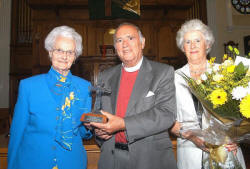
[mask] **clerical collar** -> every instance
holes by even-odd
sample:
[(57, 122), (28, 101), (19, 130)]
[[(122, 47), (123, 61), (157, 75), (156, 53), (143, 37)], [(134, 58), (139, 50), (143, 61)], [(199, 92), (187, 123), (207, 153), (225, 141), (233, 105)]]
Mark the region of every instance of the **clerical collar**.
[(142, 57), (140, 61), (139, 60), (138, 64), (132, 67), (125, 67), (123, 63), (122, 64), (122, 65), (126, 72), (134, 72), (140, 69), (141, 65), (142, 65), (143, 57)]

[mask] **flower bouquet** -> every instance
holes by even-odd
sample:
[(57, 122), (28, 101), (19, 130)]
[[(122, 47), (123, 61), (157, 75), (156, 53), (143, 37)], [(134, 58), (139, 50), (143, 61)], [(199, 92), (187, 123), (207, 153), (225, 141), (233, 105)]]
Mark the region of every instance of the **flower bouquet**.
[(233, 53), (233, 57), (229, 57), (225, 54), (223, 58), (223, 63), (219, 65), (214, 63), (215, 58), (211, 58), (208, 62), (207, 71), (203, 74), (202, 74), (200, 79), (193, 79), (182, 73), (180, 73), (187, 83), (191, 91), (202, 104), (203, 108), (202, 118), (205, 123), (204, 127), (202, 123), (202, 129), (194, 129), (182, 127), (181, 132), (188, 132), (203, 139), (210, 153), (205, 160), (203, 157), (203, 166), (207, 169), (242, 169), (241, 166), (233, 152), (228, 152), (224, 145), (234, 142), (238, 142), (250, 139), (250, 63), (250, 59), (240, 57), (237, 49), (230, 46), (229, 48)]

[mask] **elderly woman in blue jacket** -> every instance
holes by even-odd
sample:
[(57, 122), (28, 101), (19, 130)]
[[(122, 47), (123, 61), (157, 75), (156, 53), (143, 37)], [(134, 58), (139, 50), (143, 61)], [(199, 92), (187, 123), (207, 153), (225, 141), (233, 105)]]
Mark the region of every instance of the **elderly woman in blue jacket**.
[(14, 115), (10, 131), (10, 138), (8, 150), (8, 169), (85, 169), (87, 165), (87, 159), (86, 152), (82, 143), (82, 139), (88, 139), (92, 137), (92, 133), (81, 124), (80, 119), (82, 114), (90, 111), (91, 107), (91, 96), (89, 90), (90, 82), (71, 74), (70, 69), (72, 64), (82, 52), (82, 38), (74, 29), (67, 26), (61, 26), (53, 29), (48, 35), (45, 40), (45, 47), (49, 54), (52, 65), (48, 73), (38, 75), (25, 79), (20, 82), (17, 102), (15, 106)]

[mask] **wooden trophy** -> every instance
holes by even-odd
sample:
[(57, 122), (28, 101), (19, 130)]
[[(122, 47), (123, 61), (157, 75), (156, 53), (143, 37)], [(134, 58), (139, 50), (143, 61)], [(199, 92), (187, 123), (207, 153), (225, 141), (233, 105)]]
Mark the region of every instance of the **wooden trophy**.
[(95, 99), (94, 109), (93, 111), (89, 113), (85, 113), (82, 115), (80, 120), (85, 123), (93, 122), (102, 123), (106, 123), (108, 121), (107, 117), (100, 112), (100, 111), (102, 108), (102, 102), (101, 104), (102, 95), (108, 95), (112, 93), (103, 87), (99, 86), (95, 86), (91, 88), (91, 91), (95, 91), (96, 95), (96, 101)]

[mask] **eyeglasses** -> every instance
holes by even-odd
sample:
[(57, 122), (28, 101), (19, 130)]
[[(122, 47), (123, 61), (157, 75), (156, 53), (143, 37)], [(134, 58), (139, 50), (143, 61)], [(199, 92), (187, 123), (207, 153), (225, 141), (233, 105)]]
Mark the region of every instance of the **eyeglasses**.
[(66, 51), (59, 49), (53, 49), (53, 52), (55, 55), (62, 56), (66, 54), (66, 56), (72, 57), (76, 55), (76, 52), (71, 50)]
[(184, 40), (184, 44), (188, 46), (191, 46), (196, 45), (194, 46), (199, 47), (201, 45), (202, 41), (199, 39), (195, 39), (193, 40)]

